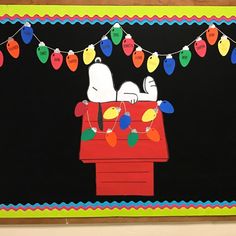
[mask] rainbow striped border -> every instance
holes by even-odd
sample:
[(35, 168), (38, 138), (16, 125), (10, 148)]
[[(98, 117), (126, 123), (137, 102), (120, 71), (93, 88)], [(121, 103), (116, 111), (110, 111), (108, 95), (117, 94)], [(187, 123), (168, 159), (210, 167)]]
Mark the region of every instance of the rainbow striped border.
[(4, 23), (9, 22), (14, 23), (18, 22), (23, 23), (27, 21), (31, 23), (39, 23), (44, 24), (49, 23), (54, 24), (59, 23), (63, 24), (68, 23), (74, 24), (78, 23), (83, 24), (89, 23), (90, 24), (97, 24), (95, 23), (103, 24), (108, 23), (113, 24), (117, 22), (121, 24), (141, 24), (139, 25), (147, 24), (151, 25), (156, 24), (162, 25), (167, 24), (171, 25), (176, 24), (182, 25), (183, 24), (196, 24), (200, 25), (205, 23), (209, 24), (213, 23), (219, 25), (223, 23), (228, 25), (236, 22), (235, 11), (236, 13), (236, 7), (216, 7), (212, 6), (198, 7), (181, 6), (177, 7), (168, 6), (129, 6), (129, 10), (127, 14), (127, 6), (76, 6), (28, 5), (0, 5), (0, 23), (4, 24)]
[[(27, 21), (31, 23), (39, 23), (44, 24), (49, 23), (53, 24), (58, 23), (64, 24), (66, 23), (77, 24), (75, 23), (83, 24), (87, 23), (94, 24), (98, 23), (103, 24), (108, 23), (113, 24), (118, 21), (121, 24), (147, 24), (151, 25), (156, 24), (162, 25), (167, 24), (171, 25), (176, 24), (180, 25), (185, 24), (196, 24), (200, 25), (205, 23), (209, 24), (213, 23), (219, 25), (223, 23), (228, 25), (236, 23), (236, 7), (220, 7), (208, 6), (204, 7), (172, 6), (165, 7), (159, 6), (129, 6), (129, 12), (127, 16), (127, 6), (71, 6), (15, 5), (0, 5), (0, 23), (3, 24), (9, 22), (13, 24), (18, 22), (23, 23)], [(199, 201), (195, 202), (191, 201), (187, 202), (183, 201), (178, 202), (174, 201), (154, 202), (149, 201), (145, 202), (140, 201), (138, 202), (117, 202), (96, 202), (63, 203), (26, 204), (8, 205), (0, 204), (0, 218), (42, 218), (87, 217), (127, 217), (186, 216), (229, 216), (236, 215), (236, 201), (229, 202), (225, 201), (221, 202)]]
[(115, 202), (94, 202), (96, 203), (89, 202), (85, 203), (81, 202), (77, 203), (64, 203), (56, 204), (58, 203), (46, 204), (28, 204), (24, 205), (20, 204), (14, 205), (10, 204), (8, 205), (0, 204), (0, 218), (53, 218), (76, 217), (136, 217), (151, 216), (155, 217), (168, 216), (228, 216), (236, 215), (236, 201), (228, 202), (227, 201), (221, 202), (216, 201), (211, 203), (210, 201), (204, 202), (200, 201), (196, 202), (191, 201), (187, 202), (183, 201), (178, 202), (174, 201), (170, 202), (166, 201), (162, 202), (149, 202), (151, 201), (143, 202), (142, 201), (136, 202)]

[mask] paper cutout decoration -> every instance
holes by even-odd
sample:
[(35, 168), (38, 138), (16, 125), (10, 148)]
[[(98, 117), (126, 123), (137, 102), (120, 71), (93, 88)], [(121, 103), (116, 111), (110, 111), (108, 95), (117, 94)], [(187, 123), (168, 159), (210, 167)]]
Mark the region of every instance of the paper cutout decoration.
[(0, 51), (0, 67), (2, 67), (4, 62), (4, 56), (1, 50)]
[(79, 63), (77, 55), (76, 56), (72, 50), (69, 50), (68, 54), (66, 58), (66, 63), (69, 69), (73, 72), (75, 72), (78, 67), (78, 63)]
[(135, 51), (133, 52), (132, 57), (133, 63), (136, 68), (139, 68), (142, 64), (144, 60), (144, 52), (143, 52), (141, 47), (137, 47)]
[(147, 127), (146, 130), (146, 134), (147, 136), (151, 141), (158, 142), (160, 141), (160, 135), (158, 131), (154, 128)]
[(142, 122), (149, 122), (155, 119), (158, 111), (155, 107), (155, 109), (151, 108), (147, 110), (143, 113), (142, 118)]
[(129, 81), (123, 82), (118, 91), (114, 89), (114, 83), (111, 71), (108, 66), (101, 62), (101, 58), (97, 57), (94, 62), (89, 68), (89, 84), (88, 88), (87, 93), (88, 98), (91, 102), (102, 103), (113, 101), (123, 101), (121, 102), (127, 101), (133, 104), (139, 101), (156, 101), (158, 93), (157, 88), (155, 81), (152, 77), (148, 76), (143, 80), (143, 88), (145, 92), (141, 92), (137, 89), (138, 85), (133, 82)]
[(109, 40), (107, 36), (103, 36), (101, 42), (100, 41), (100, 46), (101, 50), (105, 56), (110, 57), (112, 53), (113, 48), (111, 40), (110, 39)]
[(25, 44), (29, 44), (32, 40), (33, 36), (33, 29), (30, 24), (31, 23), (26, 22), (21, 30), (21, 35), (22, 39)]
[[(93, 140), (86, 142), (82, 141), (80, 145), (80, 159), (86, 166), (88, 163), (95, 165), (95, 173), (94, 173), (96, 181), (96, 196), (154, 196), (154, 186), (156, 186), (156, 180), (154, 177), (153, 179), (154, 173), (153, 163), (168, 162), (168, 146), (166, 138), (163, 119), (163, 115), (158, 115), (151, 125), (150, 123), (143, 123), (141, 120), (142, 115), (147, 109), (156, 107), (156, 102), (139, 102), (135, 104), (131, 104), (128, 102), (124, 102), (126, 109), (121, 105), (122, 111), (129, 111), (130, 113), (131, 119), (135, 119), (135, 122), (131, 121), (132, 129), (121, 130), (118, 123), (114, 129), (113, 126), (116, 121), (114, 120), (104, 120), (105, 132), (95, 136)], [(82, 122), (82, 130), (90, 129), (89, 120), (92, 124), (96, 124), (97, 118), (96, 114), (98, 103), (89, 103), (88, 110), (89, 116), (84, 115)], [(115, 133), (117, 137), (117, 145), (111, 148), (105, 139), (107, 128), (112, 129)], [(156, 129), (160, 135), (160, 140), (158, 143), (149, 139), (146, 134), (145, 128), (150, 126)], [(118, 107), (121, 102), (108, 102), (103, 105), (104, 111), (111, 106)], [(137, 133), (131, 136), (130, 131), (135, 128)], [(130, 139), (128, 144), (128, 137), (130, 134)], [(120, 118), (123, 114), (125, 113), (120, 113)]]
[(158, 56), (158, 54), (159, 53), (155, 52), (150, 56), (149, 57), (147, 61), (147, 68), (149, 73), (151, 73), (155, 71), (159, 64), (160, 60)]
[(83, 60), (85, 65), (87, 65), (91, 63), (94, 59), (96, 55), (96, 53), (95, 48), (93, 44), (90, 45), (84, 50), (83, 55)]
[(132, 129), (128, 136), (128, 145), (131, 147), (133, 147), (137, 144), (139, 137), (136, 129)]
[(200, 57), (204, 57), (206, 54), (207, 49), (206, 42), (200, 37), (198, 37), (195, 42), (194, 44), (194, 48), (196, 52)]
[(87, 96), (88, 98), (91, 102), (102, 103), (113, 100), (114, 100), (115, 102), (117, 93), (115, 89), (114, 90), (114, 85), (113, 81), (112, 74), (108, 66), (103, 63), (102, 62), (100, 57), (96, 57), (93, 63), (89, 66), (88, 71), (89, 79), (89, 83), (87, 91)]
[(74, 113), (75, 116), (78, 117), (82, 116), (87, 112), (88, 108), (88, 102), (89, 101), (85, 100), (81, 102), (78, 102), (75, 108)]
[(105, 135), (105, 138), (107, 142), (111, 147), (115, 147), (117, 144), (117, 136), (115, 132), (110, 129), (108, 129)]
[(58, 70), (61, 66), (63, 61), (63, 57), (58, 48), (57, 47), (51, 55), (51, 61), (52, 67), (56, 70)]
[(168, 54), (170, 55), (167, 55), (165, 60), (164, 61), (164, 69), (167, 75), (170, 75), (174, 72), (176, 63), (175, 62), (174, 57), (173, 59), (172, 55)]
[(212, 25), (210, 25), (206, 33), (206, 37), (208, 42), (210, 45), (214, 45), (216, 42), (218, 38), (218, 30), (213, 23)]
[(130, 114), (129, 112), (125, 112), (125, 114), (120, 117), (120, 129), (124, 130), (128, 128), (131, 123), (131, 119)]
[(190, 62), (192, 54), (191, 51), (190, 51), (188, 46), (187, 46), (183, 47), (183, 48), (179, 54), (179, 57), (180, 63), (182, 67), (186, 67)]
[(18, 42), (14, 40), (14, 39), (10, 37), (9, 39), (8, 37), (7, 48), (7, 49), (9, 53), (13, 58), (17, 59), (19, 57), (20, 53), (20, 48)]
[(219, 41), (218, 44), (218, 49), (220, 53), (222, 56), (226, 56), (229, 51), (230, 47), (230, 42), (226, 35), (223, 35)]
[(121, 42), (123, 35), (123, 31), (121, 27), (117, 22), (112, 28), (111, 31), (110, 35), (111, 35), (112, 42), (116, 45), (117, 45)]
[(236, 49), (235, 47), (232, 51), (231, 56), (231, 60), (232, 64), (236, 64)]
[(159, 100), (157, 103), (160, 109), (163, 113), (171, 114), (174, 113), (174, 108), (172, 104), (168, 101), (166, 100), (162, 100), (164, 101)]
[(38, 57), (41, 63), (44, 63), (42, 64), (46, 63), (49, 57), (49, 51), (48, 46), (47, 48), (43, 42), (40, 42), (36, 51)]
[(128, 56), (130, 56), (132, 53), (134, 49), (134, 41), (131, 36), (132, 35), (128, 34), (124, 37), (126, 38), (122, 41), (122, 46), (124, 53)]
[(104, 119), (108, 120), (113, 119), (117, 117), (118, 117), (119, 114), (121, 110), (119, 107), (110, 107), (104, 112), (103, 117)]
[(83, 141), (87, 141), (91, 140), (95, 137), (97, 130), (96, 128), (89, 128), (85, 130), (84, 130), (81, 135), (81, 140)]

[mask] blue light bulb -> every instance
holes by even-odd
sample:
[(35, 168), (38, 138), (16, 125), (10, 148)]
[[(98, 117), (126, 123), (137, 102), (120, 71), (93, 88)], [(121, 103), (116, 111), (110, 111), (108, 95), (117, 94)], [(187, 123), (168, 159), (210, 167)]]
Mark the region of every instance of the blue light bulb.
[(101, 41), (100, 44), (101, 51), (102, 51), (105, 56), (109, 57), (111, 56), (113, 47), (112, 42), (111, 40), (106, 37), (108, 36), (104, 36)]
[(22, 39), (25, 44), (29, 44), (31, 41), (33, 37), (33, 29), (29, 23), (28, 22), (26, 23), (25, 24), (21, 30), (21, 35)]
[(166, 59), (164, 61), (164, 69), (166, 73), (166, 74), (171, 75), (174, 71), (176, 62), (175, 64), (175, 61), (171, 55), (167, 55)]
[(236, 64), (236, 48), (234, 48), (231, 54), (231, 60), (232, 64)]
[(169, 114), (174, 113), (174, 108), (172, 104), (168, 101), (166, 100), (162, 100), (164, 101), (158, 101), (158, 106), (159, 104), (160, 109), (163, 113), (167, 113)]
[(124, 115), (121, 116), (120, 121), (120, 127), (123, 131), (124, 130), (129, 127), (130, 123), (131, 123), (131, 119), (130, 114), (129, 112), (125, 112)]

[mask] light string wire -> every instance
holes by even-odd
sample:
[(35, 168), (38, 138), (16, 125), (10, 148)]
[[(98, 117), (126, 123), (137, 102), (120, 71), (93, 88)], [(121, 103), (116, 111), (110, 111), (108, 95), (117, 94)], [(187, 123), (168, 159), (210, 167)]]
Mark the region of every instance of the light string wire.
[(8, 39), (7, 39), (4, 41), (0, 43), (0, 46), (8, 42), (9, 38), (13, 38), (19, 33), (24, 26), (24, 25), (18, 29), (13, 35), (8, 37)]
[[(169, 53), (158, 53), (158, 56), (163, 57), (165, 57), (169, 55), (174, 55), (179, 53), (183, 50), (182, 49)], [(12, 38), (16, 36), (21, 30), (25, 25), (22, 26), (22, 27), (17, 30), (14, 34), (7, 39), (0, 43), (0, 46), (8, 42), (9, 38)], [(195, 42), (197, 38), (201, 37), (202, 35), (206, 33), (206, 31), (210, 28), (208, 28), (205, 30), (193, 40), (188, 44), (185, 46), (190, 46)], [(226, 36), (229, 40), (235, 44), (236, 44), (236, 41), (227, 35), (217, 27), (215, 26), (217, 29), (221, 34)], [(152, 55), (155, 52), (151, 52), (151, 51), (144, 48), (139, 44), (135, 42), (134, 44), (138, 47), (141, 47), (143, 51), (147, 53)], [(33, 33), (34, 38), (40, 43), (45, 41), (39, 39), (39, 37), (35, 34)], [(87, 48), (84, 48), (84, 49), (72, 51), (76, 54), (81, 53)], [(113, 25), (112, 27), (102, 36), (107, 36), (113, 28)], [(46, 47), (51, 50), (54, 51), (56, 48), (49, 46), (45, 43)], [(95, 46), (100, 43), (103, 39), (101, 37), (101, 39), (93, 44), (91, 45)], [(121, 28), (124, 34), (125, 33), (126, 35), (130, 34), (120, 25)], [(64, 54), (68, 54), (69, 52), (70, 51), (60, 50), (60, 52)]]
[[(227, 38), (231, 41), (236, 44), (236, 41), (234, 40), (230, 37), (226, 35)], [(219, 32), (223, 35), (225, 35), (223, 31), (222, 31), (218, 28), (217, 28)]]
[[(97, 132), (96, 130), (96, 133), (101, 134), (105, 134), (108, 132), (106, 131), (99, 131), (97, 128), (98, 127), (94, 127), (91, 122), (88, 110), (87, 109), (86, 114), (88, 123), (91, 129), (94, 128), (96, 128)], [(126, 106), (124, 102), (120, 102), (119, 107), (117, 107), (117, 109), (121, 109), (123, 105), (124, 113), (128, 112), (127, 111)], [(113, 131), (115, 128), (118, 122), (118, 118), (120, 117), (120, 112), (119, 114), (116, 118), (113, 125), (113, 126), (109, 129)], [(138, 134), (145, 134), (149, 131), (144, 130), (146, 131), (138, 131), (135, 129), (136, 130)], [(155, 119), (150, 122), (150, 124), (146, 127), (151, 128)], [(158, 108), (158, 104), (154, 109), (153, 107), (154, 111), (156, 109), (157, 114), (159, 110)], [(131, 131), (135, 128), (133, 128), (129, 125), (130, 126), (128, 127)]]

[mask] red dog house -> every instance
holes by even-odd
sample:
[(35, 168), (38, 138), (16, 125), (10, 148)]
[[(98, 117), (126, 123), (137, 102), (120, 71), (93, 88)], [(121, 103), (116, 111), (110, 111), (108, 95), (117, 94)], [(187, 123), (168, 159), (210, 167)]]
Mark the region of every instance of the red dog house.
[[(154, 162), (168, 162), (168, 148), (165, 133), (162, 113), (159, 109), (156, 117), (152, 124), (152, 127), (159, 131), (160, 137), (160, 142), (152, 142), (143, 131), (151, 124), (149, 123), (142, 122), (142, 116), (145, 111), (150, 108), (155, 108), (158, 104), (155, 102), (139, 102), (135, 104), (125, 103), (126, 110), (130, 112), (131, 118), (131, 127), (139, 132), (139, 138), (137, 144), (133, 147), (128, 146), (127, 138), (130, 132), (129, 128), (121, 130), (118, 122), (113, 130), (117, 136), (117, 145), (114, 147), (109, 146), (105, 139), (105, 133), (97, 133), (93, 139), (88, 141), (81, 141), (80, 154), (80, 160), (84, 163), (95, 163), (96, 167), (96, 195), (137, 195), (150, 196), (154, 195)], [(95, 126), (99, 131), (97, 120), (98, 108), (98, 104), (90, 102), (88, 105), (88, 113), (83, 115), (83, 120), (82, 131)], [(118, 107), (120, 106), (120, 102), (101, 103), (103, 112), (111, 106)], [(104, 131), (114, 126), (114, 120), (104, 120)], [(120, 110), (119, 117), (124, 114), (124, 109)]]

